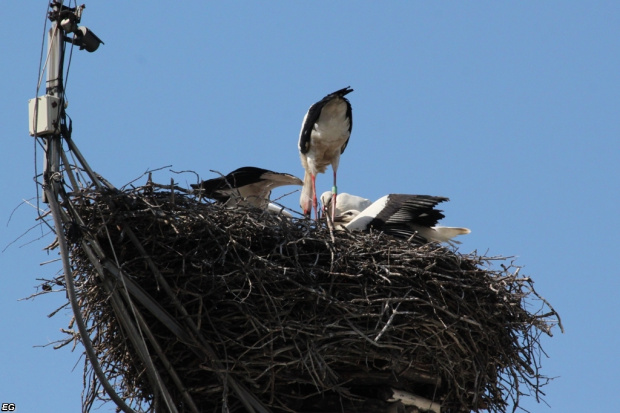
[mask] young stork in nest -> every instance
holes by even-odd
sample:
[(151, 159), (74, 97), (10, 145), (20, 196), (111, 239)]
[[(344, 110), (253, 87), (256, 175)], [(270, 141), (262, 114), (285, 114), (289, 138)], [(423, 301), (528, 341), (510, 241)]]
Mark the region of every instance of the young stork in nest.
[(315, 180), (318, 173), (324, 173), (330, 163), (333, 171), (332, 206), (332, 221), (335, 216), (337, 192), (337, 172), (340, 156), (344, 151), (348, 143), (352, 127), (352, 113), (351, 104), (344, 96), (353, 91), (349, 86), (328, 95), (310, 107), (303, 120), (298, 144), (302, 166), (305, 170), (303, 185), (300, 200), (300, 205), (305, 215), (310, 215), (313, 208), (318, 221), (316, 184)]
[(222, 203), (228, 207), (235, 207), (239, 205), (250, 205), (263, 209), (267, 209), (273, 212), (279, 212), (282, 208), (270, 203), (270, 197), (272, 189), (282, 186), (289, 185), (303, 185), (301, 179), (286, 173), (280, 173), (256, 167), (243, 167), (230, 172), (228, 175), (204, 181), (198, 184), (192, 184), (191, 186), (197, 194), (209, 198), (214, 199)]
[(365, 231), (374, 229), (396, 237), (408, 239), (420, 244), (431, 242), (451, 242), (460, 243), (457, 241), (451, 241), (454, 237), (472, 232), (466, 228), (437, 226), (438, 221), (445, 217), (441, 210), (435, 209), (436, 205), (450, 199), (443, 197), (420, 195), (390, 194), (381, 198), (362, 211), (352, 209), (345, 212), (335, 218), (334, 222), (340, 225), (341, 229)]
[[(371, 200), (358, 196), (345, 193), (338, 193), (338, 204), (335, 210), (335, 215), (338, 216), (349, 210), (362, 211), (368, 207), (373, 203)], [(321, 196), (321, 201), (323, 205), (323, 211), (328, 211), (332, 209), (332, 205), (333, 195), (331, 191), (325, 191)]]

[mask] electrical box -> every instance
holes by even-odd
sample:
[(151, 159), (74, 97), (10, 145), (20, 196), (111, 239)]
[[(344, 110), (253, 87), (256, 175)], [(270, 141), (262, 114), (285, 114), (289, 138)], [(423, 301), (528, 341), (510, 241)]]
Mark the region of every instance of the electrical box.
[(52, 134), (59, 132), (59, 116), (61, 103), (61, 99), (57, 97), (49, 95), (45, 95), (34, 99), (29, 99), (29, 132), (31, 136), (35, 136), (35, 105), (36, 107), (36, 136), (42, 136)]

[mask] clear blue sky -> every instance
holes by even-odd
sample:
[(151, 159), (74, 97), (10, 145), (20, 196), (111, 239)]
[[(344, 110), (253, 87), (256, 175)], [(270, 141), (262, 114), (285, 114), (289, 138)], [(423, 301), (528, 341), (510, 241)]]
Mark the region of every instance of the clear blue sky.
[[(567, 332), (541, 341), (549, 357), (543, 360), (543, 374), (558, 378), (546, 388), (547, 404), (523, 403), (532, 412), (615, 411), (620, 357), (618, 244), (620, 192), (620, 3), (611, 1), (434, 2), (424, 1), (394, 2), (348, 1), (328, 2), (87, 2), (82, 24), (89, 27), (106, 43), (95, 53), (73, 52), (67, 90), (68, 113), (74, 121), (73, 138), (93, 168), (119, 187), (150, 169), (170, 165), (176, 170), (196, 170), (209, 179), (211, 169), (226, 173), (246, 164), (302, 175), (296, 144), (302, 119), (309, 105), (334, 90), (351, 85), (354, 120), (353, 133), (339, 168), (339, 190), (373, 198), (396, 192), (448, 196), (443, 224), (470, 227), (473, 232), (462, 239), (461, 251), (511, 256), (535, 282), (536, 289), (560, 312)], [(74, 352), (36, 347), (61, 338), (71, 316), (67, 309), (49, 320), (46, 316), (64, 301), (64, 295), (45, 296), (32, 301), (17, 301), (33, 293), (40, 277), (54, 277), (61, 264), (39, 265), (58, 256), (41, 251), (51, 240), (40, 227), (22, 235), (35, 224), (35, 209), (19, 203), (35, 196), (34, 163), (42, 167), (27, 129), (27, 100), (35, 97), (46, 1), (3, 3), (4, 24), (0, 26), (3, 90), (0, 225), (0, 307), (3, 338), (0, 343), (0, 402), (15, 402), (20, 412), (79, 411), (82, 377), (81, 347)], [(330, 173), (317, 180), (324, 191), (330, 188)], [(167, 182), (172, 174), (164, 169), (154, 179)], [(284, 202), (295, 208), (299, 197), (296, 193)], [(114, 411), (112, 404), (100, 411)]]

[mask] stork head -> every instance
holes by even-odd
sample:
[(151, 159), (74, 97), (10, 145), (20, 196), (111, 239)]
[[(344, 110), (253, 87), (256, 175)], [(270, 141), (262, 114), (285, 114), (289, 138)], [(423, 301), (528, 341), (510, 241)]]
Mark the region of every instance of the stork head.
[(304, 186), (302, 189), (300, 197), (300, 206), (302, 210), (304, 215), (309, 216), (311, 215), (312, 209), (312, 189), (313, 188)]
[(324, 213), (328, 211), (331, 206), (332, 199), (333, 195), (331, 191), (325, 191), (320, 197), (322, 205), (323, 211)]
[(360, 213), (360, 211), (356, 210), (348, 210), (337, 216), (334, 218), (334, 222), (346, 225), (347, 224), (357, 217)]

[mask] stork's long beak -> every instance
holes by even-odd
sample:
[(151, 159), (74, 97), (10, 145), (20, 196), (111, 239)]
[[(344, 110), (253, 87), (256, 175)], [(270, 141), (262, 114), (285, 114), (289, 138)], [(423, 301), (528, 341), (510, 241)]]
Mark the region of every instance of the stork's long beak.
[(342, 217), (344, 216), (340, 215), (338, 215), (334, 217), (334, 223), (340, 223), (348, 221)]
[(266, 172), (268, 173), (263, 174), (261, 178), (273, 182), (273, 187), (288, 185), (296, 185), (303, 186), (303, 181), (299, 178), (290, 174), (284, 173)]

